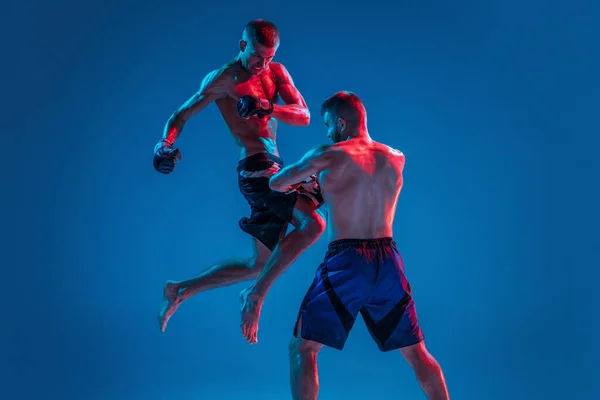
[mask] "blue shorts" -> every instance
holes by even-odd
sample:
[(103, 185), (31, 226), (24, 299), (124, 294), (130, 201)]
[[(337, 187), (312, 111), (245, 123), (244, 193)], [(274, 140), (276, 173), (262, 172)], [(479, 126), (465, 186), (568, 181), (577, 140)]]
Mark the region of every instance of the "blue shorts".
[(422, 341), (424, 337), (418, 323), (415, 306), (411, 293), (410, 285), (405, 275), (402, 258), (392, 238), (378, 239), (342, 239), (330, 243), (323, 263), (318, 267), (315, 278), (303, 301), (298, 314), (294, 335), (298, 336), (297, 327), (301, 318), (300, 336), (304, 339), (314, 341), (342, 351), (359, 311), (372, 337), (381, 351), (388, 351), (416, 344)]

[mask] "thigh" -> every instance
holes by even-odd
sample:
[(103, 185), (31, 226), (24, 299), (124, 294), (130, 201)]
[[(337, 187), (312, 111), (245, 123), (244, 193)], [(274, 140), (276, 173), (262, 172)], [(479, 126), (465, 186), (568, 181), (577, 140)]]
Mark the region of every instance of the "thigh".
[(398, 349), (410, 366), (414, 367), (428, 360), (431, 356), (426, 347), (424, 341), (421, 341), (417, 343)]
[(261, 241), (254, 237), (252, 237), (252, 241), (254, 253), (253, 257), (255, 261), (255, 266), (264, 266), (266, 262), (272, 253), (270, 249), (264, 245)]
[(399, 254), (393, 254), (380, 264), (379, 272), (375, 286), (368, 303), (360, 310), (368, 330), (382, 352), (388, 351), (416, 344), (422, 340), (423, 336), (418, 322), (415, 304), (411, 294), (411, 289), (403, 270), (402, 260)]
[(245, 199), (250, 207), (254, 207), (259, 205), (262, 203), (265, 196), (270, 193), (269, 183), (269, 179), (264, 177), (254, 178), (250, 178), (239, 175), (238, 180), (238, 187), (242, 195)]
[(303, 339), (317, 342), (332, 348), (342, 350), (359, 312), (368, 297), (368, 286), (360, 272), (361, 267), (359, 258), (353, 249), (346, 249), (327, 259), (319, 266), (312, 284), (304, 298), (298, 314), (298, 320), (302, 319), (302, 324), (297, 334)]
[(324, 221), (324, 217), (322, 213), (318, 210), (314, 203), (304, 196), (298, 196), (293, 210), (291, 223), (296, 228), (305, 226), (314, 221), (320, 222)]
[(371, 300), (361, 310), (361, 314), (369, 332), (372, 337), (381, 351), (389, 351), (413, 345), (423, 340), (423, 334), (419, 324), (413, 299), (408, 293), (403, 296), (390, 295), (387, 299), (380, 296), (377, 301)]

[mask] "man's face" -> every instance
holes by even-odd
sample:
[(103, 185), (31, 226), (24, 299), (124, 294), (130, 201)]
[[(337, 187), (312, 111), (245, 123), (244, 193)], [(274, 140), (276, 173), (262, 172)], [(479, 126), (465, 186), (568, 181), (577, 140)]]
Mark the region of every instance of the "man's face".
[(325, 125), (327, 129), (327, 133), (328, 137), (335, 143), (342, 141), (343, 128), (345, 127), (344, 121), (336, 116), (335, 113), (333, 113), (326, 111), (323, 116)]
[(249, 71), (253, 75), (258, 75), (265, 71), (276, 53), (278, 46), (272, 47), (264, 46), (258, 43), (251, 43), (243, 41), (241, 43), (241, 49), (243, 53), (242, 59), (244, 68)]

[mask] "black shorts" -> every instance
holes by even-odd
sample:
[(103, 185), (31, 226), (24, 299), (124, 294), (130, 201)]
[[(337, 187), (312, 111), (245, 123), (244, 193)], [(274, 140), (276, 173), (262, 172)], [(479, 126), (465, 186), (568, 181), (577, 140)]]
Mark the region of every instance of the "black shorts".
[(284, 167), (283, 159), (268, 153), (258, 153), (245, 158), (239, 161), (237, 169), (238, 175), (238, 183), (240, 191), (249, 204), (251, 211), (250, 217), (244, 217), (239, 220), (240, 228), (244, 231), (257, 239), (272, 251), (286, 233), (288, 225), (292, 220), (293, 213), (299, 193), (295, 192), (287, 194), (269, 189), (269, 179)]

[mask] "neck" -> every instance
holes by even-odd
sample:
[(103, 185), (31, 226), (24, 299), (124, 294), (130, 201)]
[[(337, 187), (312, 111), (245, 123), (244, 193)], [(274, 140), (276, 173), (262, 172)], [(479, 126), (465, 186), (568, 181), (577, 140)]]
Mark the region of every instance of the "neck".
[(239, 52), (235, 60), (244, 70), (250, 72), (245, 68), (242, 58), (243, 53), (241, 52)]
[(348, 140), (353, 138), (370, 139), (370, 136), (368, 131), (366, 127), (361, 127), (359, 128), (347, 135), (346, 139), (344, 140)]

